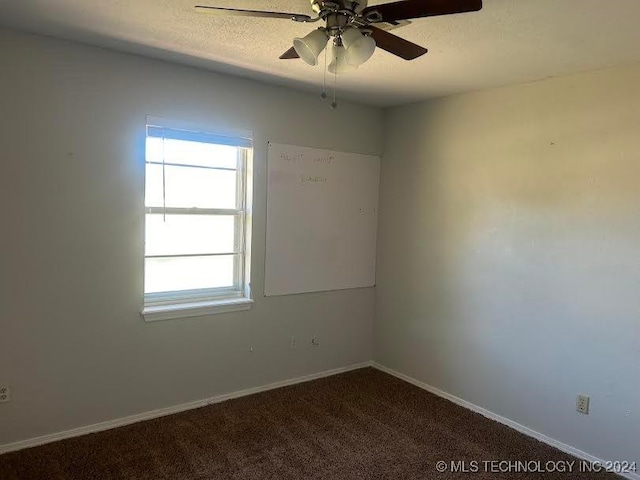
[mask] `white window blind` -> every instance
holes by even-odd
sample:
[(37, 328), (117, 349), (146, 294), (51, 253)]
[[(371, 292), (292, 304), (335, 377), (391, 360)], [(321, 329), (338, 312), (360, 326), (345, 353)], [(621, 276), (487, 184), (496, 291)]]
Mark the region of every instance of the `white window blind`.
[(144, 274), (145, 309), (143, 313), (147, 319), (169, 318), (213, 313), (219, 305), (226, 311), (233, 305), (244, 305), (250, 300), (248, 240), (250, 232), (248, 217), (251, 196), (247, 176), (252, 144), (251, 138), (148, 125), (146, 141), (145, 222), (145, 257)]

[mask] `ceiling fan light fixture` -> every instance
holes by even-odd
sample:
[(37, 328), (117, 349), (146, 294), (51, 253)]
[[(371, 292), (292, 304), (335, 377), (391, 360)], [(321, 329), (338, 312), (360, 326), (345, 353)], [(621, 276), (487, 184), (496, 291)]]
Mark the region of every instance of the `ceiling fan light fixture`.
[(346, 50), (344, 46), (333, 45), (332, 52), (332, 56), (333, 60), (331, 62), (328, 66), (328, 71), (332, 74), (341, 74), (355, 69), (356, 67), (347, 63), (346, 58)]
[(328, 40), (328, 35), (326, 29), (322, 28), (319, 28), (304, 37), (300, 38), (295, 38), (293, 41), (293, 47), (300, 58), (306, 63), (312, 66), (317, 65), (319, 55), (326, 47)]
[(371, 58), (376, 48), (376, 43), (374, 39), (369, 36), (365, 36), (357, 28), (348, 28), (341, 35), (342, 42), (345, 48), (346, 62), (350, 65), (356, 67), (364, 63)]

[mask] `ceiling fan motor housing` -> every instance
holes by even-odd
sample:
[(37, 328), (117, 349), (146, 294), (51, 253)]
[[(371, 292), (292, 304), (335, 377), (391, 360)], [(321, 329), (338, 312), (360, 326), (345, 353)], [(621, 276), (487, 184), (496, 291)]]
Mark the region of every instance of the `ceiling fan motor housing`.
[(314, 0), (310, 0), (311, 6), (314, 11), (319, 14), (324, 11), (341, 10), (348, 10), (358, 14), (367, 7), (368, 0), (338, 0), (332, 1)]
[(334, 1), (310, 0), (312, 8), (326, 23), (326, 30), (329, 36), (338, 38), (345, 30), (359, 15), (367, 5), (367, 0), (338, 0)]

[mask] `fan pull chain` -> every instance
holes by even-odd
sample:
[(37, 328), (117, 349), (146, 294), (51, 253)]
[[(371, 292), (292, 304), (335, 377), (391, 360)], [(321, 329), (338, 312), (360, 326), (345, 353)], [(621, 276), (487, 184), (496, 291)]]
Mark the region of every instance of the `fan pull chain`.
[(338, 105), (336, 99), (337, 76), (338, 64), (338, 50), (336, 47), (335, 52), (336, 50), (335, 60), (336, 64), (336, 68), (334, 72), (334, 76), (333, 97), (333, 101), (331, 104), (331, 108), (333, 109), (337, 109)]
[(163, 223), (166, 223), (166, 181), (165, 158), (165, 136), (163, 130), (162, 145), (162, 185), (163, 207)]
[(324, 48), (324, 67), (323, 86), (323, 90), (320, 96), (323, 101), (327, 98), (327, 83), (326, 79), (327, 65), (327, 52), (328, 48)]

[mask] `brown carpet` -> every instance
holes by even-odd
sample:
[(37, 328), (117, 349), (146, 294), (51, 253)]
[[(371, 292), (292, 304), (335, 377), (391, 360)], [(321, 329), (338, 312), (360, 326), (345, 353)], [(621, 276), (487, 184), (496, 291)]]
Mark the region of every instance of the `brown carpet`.
[[(221, 479), (394, 479), (471, 479), (478, 480), (507, 478), (578, 479), (614, 478), (610, 475), (579, 473), (576, 459), (494, 422), (374, 369), (368, 368), (344, 374), (250, 396), (178, 414), (0, 456), (0, 476), (2, 480), (132, 479), (168, 480)], [(548, 461), (576, 461), (573, 473), (522, 473), (524, 468), (496, 461), (541, 461), (542, 470), (549, 471)], [(477, 473), (451, 472), (451, 461), (468, 462), (465, 467)], [(447, 461), (447, 473), (437, 473), (436, 461)], [(528, 463), (528, 470), (537, 470), (536, 464)]]

